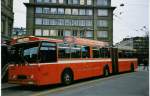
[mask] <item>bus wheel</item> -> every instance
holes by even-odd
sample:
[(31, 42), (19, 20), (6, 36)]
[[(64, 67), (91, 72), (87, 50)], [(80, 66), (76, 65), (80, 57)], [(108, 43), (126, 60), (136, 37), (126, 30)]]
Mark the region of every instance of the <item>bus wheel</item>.
[(130, 71), (132, 72), (136, 71), (134, 69), (134, 64), (131, 64), (131, 68)]
[(106, 77), (107, 77), (111, 74), (110, 73), (108, 68), (104, 68), (103, 76)]
[(63, 72), (62, 77), (62, 82), (64, 85), (68, 85), (72, 83), (73, 79), (73, 75), (71, 71), (67, 70)]

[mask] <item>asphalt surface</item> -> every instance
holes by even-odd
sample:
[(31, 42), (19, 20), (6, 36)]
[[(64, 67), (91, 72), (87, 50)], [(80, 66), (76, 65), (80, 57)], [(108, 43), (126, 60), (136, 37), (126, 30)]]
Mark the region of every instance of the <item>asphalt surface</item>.
[(21, 86), (9, 84), (2, 84), (2, 96), (149, 96), (149, 72), (147, 71), (142, 71), (142, 69), (141, 68), (138, 72), (126, 73), (112, 76), (105, 78), (97, 78), (86, 80), (79, 81), (69, 86), (56, 85), (52, 85), (41, 87), (43, 88), (39, 88), (32, 86)]

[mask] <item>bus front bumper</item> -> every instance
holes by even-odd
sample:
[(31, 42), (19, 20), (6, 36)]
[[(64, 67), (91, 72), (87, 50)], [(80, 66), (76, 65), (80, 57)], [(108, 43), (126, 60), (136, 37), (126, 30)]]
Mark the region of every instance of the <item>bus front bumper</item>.
[(37, 85), (37, 82), (36, 82), (32, 80), (8, 80), (8, 83), (13, 84), (26, 85)]

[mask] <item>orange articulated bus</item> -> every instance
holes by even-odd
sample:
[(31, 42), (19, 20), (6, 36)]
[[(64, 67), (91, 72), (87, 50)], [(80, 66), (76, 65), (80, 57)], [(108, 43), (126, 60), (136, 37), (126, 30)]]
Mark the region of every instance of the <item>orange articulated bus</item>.
[(117, 48), (109, 48), (107, 42), (103, 42), (99, 41), (84, 39), (72, 37), (66, 37), (62, 40), (54, 39), (42, 38), (38, 37), (28, 36), (29, 37), (25, 37), (12, 40), (11, 44), (12, 44), (10, 51), (11, 57), (9, 61), (9, 67), (8, 71), (9, 75), (9, 79), (8, 82), (11, 83), (25, 85), (35, 85), (39, 86), (43, 85), (54, 84), (62, 83), (66, 85), (70, 84), (75, 80), (83, 79), (92, 77), (101, 76), (108, 76), (111, 74), (116, 74), (122, 72), (131, 71), (135, 71), (137, 67), (137, 59), (135, 58), (118, 58), (118, 55)]

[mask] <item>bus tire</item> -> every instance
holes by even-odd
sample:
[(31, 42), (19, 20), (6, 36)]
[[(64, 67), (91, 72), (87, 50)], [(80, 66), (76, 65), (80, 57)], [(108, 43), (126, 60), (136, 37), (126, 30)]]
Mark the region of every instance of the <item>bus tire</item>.
[(65, 70), (64, 70), (61, 77), (62, 83), (65, 85), (70, 85), (73, 81), (73, 72), (69, 69)]
[(133, 62), (131, 65), (130, 71), (133, 72), (135, 71)]
[(108, 77), (110, 74), (109, 67), (107, 66), (105, 66), (103, 71), (103, 75), (104, 77)]

